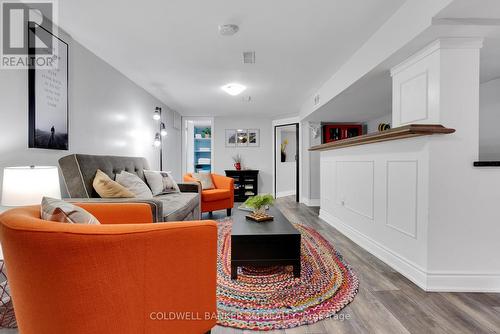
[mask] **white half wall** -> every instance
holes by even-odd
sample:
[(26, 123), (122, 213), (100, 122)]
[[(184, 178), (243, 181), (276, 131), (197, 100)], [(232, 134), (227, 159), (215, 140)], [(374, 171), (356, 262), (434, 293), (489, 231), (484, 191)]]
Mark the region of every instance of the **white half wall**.
[[(108, 64), (65, 34), (60, 30), (63, 39), (69, 44), (69, 151), (38, 149), (28, 149), (28, 76), (25, 70), (0, 70), (0, 131), (2, 140), (0, 142), (0, 170), (8, 166), (33, 165), (58, 165), (57, 161), (60, 157), (73, 153), (98, 154), (130, 156), (141, 156), (147, 158), (152, 168), (159, 169), (159, 151), (152, 146), (154, 135), (158, 128), (151, 115), (156, 106), (162, 107), (168, 133), (164, 150), (164, 169), (172, 171), (175, 178), (180, 180), (180, 131), (172, 127), (175, 112), (162, 103)], [(0, 173), (0, 188), (2, 177), (3, 173)], [(65, 186), (61, 183), (64, 195)]]
[(320, 217), (331, 224), (359, 244), (385, 261), (422, 288), (427, 287), (424, 273), (427, 264), (428, 193), (429, 181), (427, 140), (422, 138), (417, 140), (405, 140), (389, 143), (382, 143), (337, 150), (321, 152), (321, 206)]
[[(321, 152), (321, 217), (366, 249), (390, 265), (426, 291), (500, 292), (500, 263), (497, 256), (500, 252), (498, 214), (498, 204), (500, 197), (500, 172), (499, 168), (479, 169), (472, 166), (479, 156), (479, 54), (483, 40), (476, 38), (440, 39), (392, 70), (395, 96), (393, 114), (394, 126), (418, 122), (440, 123), (457, 131), (453, 134), (414, 138)], [(423, 75), (427, 78), (423, 82), (418, 78)]]

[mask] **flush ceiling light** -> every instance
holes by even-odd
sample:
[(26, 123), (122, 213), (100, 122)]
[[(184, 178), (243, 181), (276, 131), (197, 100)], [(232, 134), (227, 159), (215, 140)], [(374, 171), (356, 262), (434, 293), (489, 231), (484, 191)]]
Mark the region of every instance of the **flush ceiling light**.
[(221, 89), (230, 95), (234, 96), (238, 95), (244, 91), (245, 89), (246, 91), (246, 87), (240, 84), (235, 83), (231, 83), (221, 87)]

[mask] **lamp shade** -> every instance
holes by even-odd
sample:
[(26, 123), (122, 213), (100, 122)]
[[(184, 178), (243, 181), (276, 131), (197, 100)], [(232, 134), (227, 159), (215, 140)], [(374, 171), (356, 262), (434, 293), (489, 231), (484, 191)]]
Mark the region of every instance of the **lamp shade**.
[(58, 168), (53, 166), (28, 166), (24, 167), (8, 167), (4, 169), (3, 177), (2, 198), (2, 206), (19, 206), (40, 204), (43, 196), (57, 198), (61, 198), (59, 179)]

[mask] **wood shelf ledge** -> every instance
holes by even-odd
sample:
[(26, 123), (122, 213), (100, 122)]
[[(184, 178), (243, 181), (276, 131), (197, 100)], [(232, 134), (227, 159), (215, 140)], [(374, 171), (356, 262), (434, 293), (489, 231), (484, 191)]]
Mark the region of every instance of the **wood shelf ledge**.
[(455, 132), (455, 129), (447, 128), (442, 125), (430, 124), (413, 124), (395, 128), (385, 131), (376, 133), (368, 134), (318, 145), (310, 147), (308, 151), (319, 151), (339, 149), (342, 148), (370, 144), (379, 142), (390, 141), (414, 137), (424, 136), (438, 134), (450, 134)]

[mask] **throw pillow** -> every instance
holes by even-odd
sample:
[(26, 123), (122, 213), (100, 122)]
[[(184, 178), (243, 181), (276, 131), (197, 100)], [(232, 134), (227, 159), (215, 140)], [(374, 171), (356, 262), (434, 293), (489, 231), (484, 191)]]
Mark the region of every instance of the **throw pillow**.
[(116, 182), (117, 182), (135, 195), (135, 197), (145, 199), (149, 199), (153, 197), (153, 195), (151, 191), (144, 181), (135, 174), (124, 171), (120, 172), (122, 173), (116, 175)]
[(68, 202), (61, 200), (47, 197), (43, 197), (41, 205), (41, 219), (46, 220), (57, 222), (76, 224), (100, 224), (100, 222), (91, 214), (87, 211)]
[(149, 185), (154, 196), (161, 194), (165, 194), (177, 192), (181, 192), (177, 184), (169, 172), (158, 171), (144, 170), (145, 177), (148, 184)]
[(95, 177), (93, 181), (93, 186), (94, 188), (101, 198), (132, 198), (136, 196), (131, 192), (124, 187), (118, 183), (114, 181), (105, 173), (98, 169)]
[(192, 174), (193, 178), (194, 178), (201, 183), (202, 189), (202, 190), (206, 190), (213, 189), (215, 188), (213, 183), (212, 178), (210, 173), (194, 173)]

